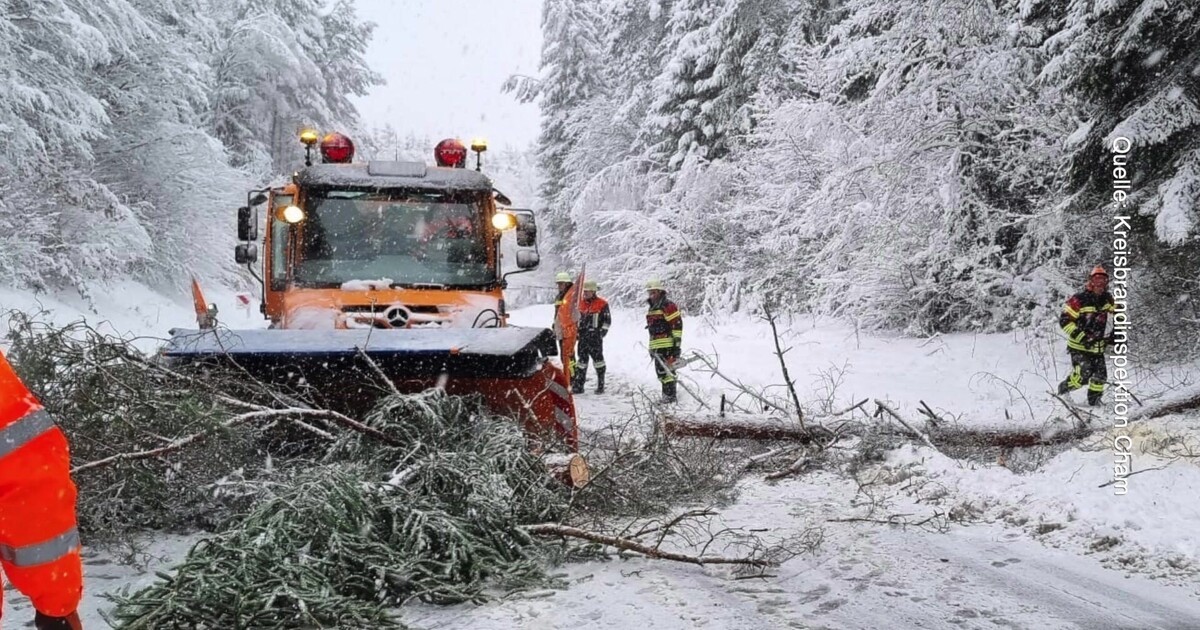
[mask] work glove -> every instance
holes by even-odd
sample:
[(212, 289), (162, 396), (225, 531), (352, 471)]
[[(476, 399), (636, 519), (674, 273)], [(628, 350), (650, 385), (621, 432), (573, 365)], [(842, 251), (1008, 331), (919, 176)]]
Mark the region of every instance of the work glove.
[(38, 630), (82, 630), (82, 625), (78, 613), (72, 613), (66, 617), (53, 617), (37, 612), (35, 615), (35, 628)]

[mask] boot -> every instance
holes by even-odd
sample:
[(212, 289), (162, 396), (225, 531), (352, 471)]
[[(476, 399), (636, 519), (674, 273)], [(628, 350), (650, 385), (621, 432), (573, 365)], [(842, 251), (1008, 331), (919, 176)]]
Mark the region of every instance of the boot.
[(674, 381), (662, 384), (662, 403), (667, 404), (677, 403), (677, 398), (676, 383)]
[(601, 394), (605, 392), (605, 374), (606, 370), (603, 368), (597, 369), (597, 386), (594, 393)]
[(1102, 402), (1103, 392), (1098, 392), (1088, 391), (1087, 398), (1088, 405), (1093, 407), (1101, 405)]
[(584, 393), (584, 386), (586, 379), (586, 375), (581, 371), (576, 373), (576, 377), (572, 381), (572, 393), (579, 394)]
[(82, 625), (78, 613), (72, 613), (65, 617), (53, 617), (37, 612), (35, 615), (34, 625), (37, 630), (82, 630)]
[(1071, 391), (1069, 387), (1068, 382), (1065, 380), (1059, 384), (1057, 392), (1059, 395), (1063, 395), (1067, 394)]

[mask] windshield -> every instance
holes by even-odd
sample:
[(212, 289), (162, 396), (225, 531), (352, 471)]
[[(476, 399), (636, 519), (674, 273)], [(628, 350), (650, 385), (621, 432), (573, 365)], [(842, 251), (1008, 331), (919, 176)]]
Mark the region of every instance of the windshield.
[(496, 276), (488, 263), (486, 239), (478, 196), (467, 193), (428, 193), (409, 191), (376, 191), (318, 190), (307, 194), (295, 282), (302, 286), (339, 286), (347, 281), (387, 279), (398, 285), (432, 284), (454, 286), (481, 285), (493, 282)]

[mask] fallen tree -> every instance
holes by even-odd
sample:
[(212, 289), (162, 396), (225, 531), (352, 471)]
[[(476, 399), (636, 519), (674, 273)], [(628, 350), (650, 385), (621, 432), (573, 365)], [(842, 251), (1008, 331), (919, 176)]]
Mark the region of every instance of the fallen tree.
[(782, 440), (809, 443), (828, 435), (828, 431), (818, 427), (811, 430), (785, 419), (769, 416), (765, 418), (745, 413), (728, 414), (706, 418), (682, 418), (675, 414), (667, 412), (660, 415), (661, 428), (665, 434), (675, 437), (701, 437), (721, 439)]
[[(902, 440), (916, 439), (935, 449), (982, 447), (1017, 448), (1069, 443), (1091, 436), (1096, 431), (1085, 427), (1057, 430), (980, 428), (970, 429), (945, 426), (930, 426), (924, 431), (916, 430), (912, 421), (899, 419), (900, 426), (884, 426), (859, 421), (840, 425), (838, 430), (848, 437), (868, 434)], [(835, 431), (814, 423), (804, 430), (777, 417), (765, 417), (744, 413), (720, 415), (707, 414), (684, 417), (668, 412), (660, 415), (659, 420), (663, 432), (674, 437), (693, 437), (726, 440), (784, 441), (800, 444), (814, 444), (835, 435)], [(885, 403), (881, 407), (890, 418), (900, 415)]]

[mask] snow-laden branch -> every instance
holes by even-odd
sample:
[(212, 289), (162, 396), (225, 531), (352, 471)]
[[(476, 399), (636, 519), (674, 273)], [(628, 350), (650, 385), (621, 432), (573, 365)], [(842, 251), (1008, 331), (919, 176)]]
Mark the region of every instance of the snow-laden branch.
[(571, 537), (609, 546), (620, 549), (639, 553), (648, 557), (699, 565), (731, 564), (758, 567), (777, 566), (778, 563), (762, 558), (752, 557), (731, 557), (707, 555), (692, 555), (668, 551), (627, 538), (588, 531), (580, 528), (553, 523), (526, 526), (525, 530), (536, 535)]

